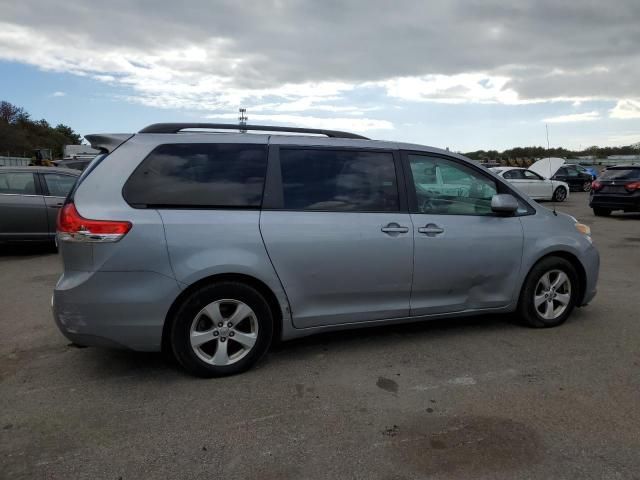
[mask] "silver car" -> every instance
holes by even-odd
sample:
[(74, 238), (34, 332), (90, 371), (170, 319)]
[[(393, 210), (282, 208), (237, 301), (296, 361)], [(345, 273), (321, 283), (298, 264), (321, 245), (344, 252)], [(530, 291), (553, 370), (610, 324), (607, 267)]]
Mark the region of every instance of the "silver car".
[(533, 327), (554, 327), (564, 322), (575, 308), (589, 303), (595, 294), (600, 258), (591, 240), (589, 228), (566, 214), (552, 212), (529, 199), (495, 174), (457, 154), (425, 146), (370, 140), (351, 133), (322, 130), (259, 126), (241, 127), (249, 131), (269, 131), (264, 134), (238, 133), (238, 125), (202, 124), (155, 124), (134, 135), (87, 135), (93, 147), (103, 151), (84, 172), (60, 213), (57, 232), (65, 269), (52, 298), (54, 319), (63, 333), (76, 344), (121, 347), (143, 351), (171, 351), (185, 369), (198, 376), (218, 376), (243, 372), (261, 358), (274, 339), (290, 339), (326, 331), (486, 313), (514, 312), (522, 322)]
[(0, 242), (46, 241), (53, 242), (56, 234), (56, 220), (58, 211), (62, 206), (67, 195), (75, 183), (79, 175), (78, 171), (63, 168), (43, 167), (0, 167)]

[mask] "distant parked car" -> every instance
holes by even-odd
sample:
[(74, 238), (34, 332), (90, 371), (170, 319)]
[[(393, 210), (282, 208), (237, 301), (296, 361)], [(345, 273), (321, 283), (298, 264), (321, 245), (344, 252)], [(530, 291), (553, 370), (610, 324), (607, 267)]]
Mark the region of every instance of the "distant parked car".
[(593, 182), (590, 198), (590, 207), (592, 207), (594, 214), (598, 216), (609, 216), (613, 210), (622, 210), (626, 212), (636, 212), (640, 211), (640, 165), (631, 165), (627, 166), (621, 166), (609, 167), (604, 171), (599, 179)]
[(512, 184), (535, 200), (551, 200), (559, 202), (563, 201), (568, 197), (570, 188), (567, 183), (560, 181), (547, 179), (540, 175), (528, 169), (515, 167), (502, 167), (489, 169)]
[(588, 192), (591, 188), (591, 184), (594, 179), (592, 175), (586, 172), (583, 167), (578, 168), (578, 166), (571, 164), (567, 164), (565, 160), (561, 158), (546, 158), (537, 161), (528, 169), (548, 179), (566, 182), (572, 191), (583, 191)]
[(56, 232), (56, 219), (59, 209), (63, 205), (65, 198), (75, 183), (80, 171), (51, 167), (0, 167), (0, 241), (54, 241)]
[(570, 166), (574, 166), (580, 171), (584, 173), (586, 173), (592, 176), (595, 181), (599, 175), (599, 173), (597, 169), (593, 167), (587, 167), (582, 165), (576, 164), (567, 164)]

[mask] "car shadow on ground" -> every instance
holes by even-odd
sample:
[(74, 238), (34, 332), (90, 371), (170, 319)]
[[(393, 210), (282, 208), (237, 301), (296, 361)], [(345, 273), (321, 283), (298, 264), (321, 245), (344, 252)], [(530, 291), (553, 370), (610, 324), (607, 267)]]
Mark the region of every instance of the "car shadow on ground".
[[(453, 339), (460, 335), (484, 335), (511, 329), (527, 329), (519, 325), (512, 315), (492, 314), (416, 322), (411, 323), (354, 329), (322, 333), (307, 337), (273, 344), (266, 358), (259, 362), (253, 369), (270, 368), (270, 364), (278, 364), (302, 361), (332, 350), (357, 349), (383, 349), (391, 346), (400, 350), (404, 342), (410, 343), (423, 339), (427, 348), (429, 341), (437, 341), (448, 338)], [(115, 377), (162, 378), (162, 381), (175, 381), (179, 379), (190, 378), (170, 355), (162, 353), (150, 353), (98, 348), (80, 348), (84, 358), (83, 367), (91, 370), (91, 377)], [(576, 310), (569, 321), (581, 321), (581, 310)]]
[(13, 243), (4, 243), (0, 242), (0, 258), (5, 257), (32, 257), (46, 255), (57, 254), (57, 249), (52, 242), (35, 242)]

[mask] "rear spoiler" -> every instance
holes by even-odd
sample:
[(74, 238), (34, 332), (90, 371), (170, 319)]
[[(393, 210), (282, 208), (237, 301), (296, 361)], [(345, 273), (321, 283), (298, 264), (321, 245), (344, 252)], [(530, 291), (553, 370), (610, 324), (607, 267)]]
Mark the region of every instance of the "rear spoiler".
[(92, 148), (99, 150), (104, 153), (110, 153), (133, 136), (135, 134), (127, 133), (122, 134), (97, 134), (85, 135), (85, 139), (89, 142)]

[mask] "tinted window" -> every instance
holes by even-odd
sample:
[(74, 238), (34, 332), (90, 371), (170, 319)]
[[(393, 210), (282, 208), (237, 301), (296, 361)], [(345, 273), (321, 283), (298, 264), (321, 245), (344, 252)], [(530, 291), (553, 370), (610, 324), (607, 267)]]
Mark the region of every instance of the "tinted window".
[(562, 167), (557, 171), (557, 175), (560, 176), (567, 176), (568, 174), (568, 170), (566, 167)]
[(359, 151), (287, 149), (281, 149), (280, 156), (283, 190), (284, 208), (296, 210), (363, 211), (399, 211), (398, 189), (392, 153)]
[(603, 180), (640, 180), (640, 168), (631, 168), (627, 169), (619, 168), (613, 169), (608, 169), (603, 172), (600, 179)]
[(522, 172), (519, 170), (509, 170), (502, 175), (506, 179), (522, 179), (523, 177)]
[(53, 196), (66, 197), (69, 192), (75, 183), (76, 177), (68, 175), (54, 174), (44, 174), (45, 183), (46, 183), (49, 195)]
[(426, 214), (471, 215), (485, 215), (492, 214), (491, 205), (491, 200), (497, 191), (497, 185), (492, 179), (462, 164), (441, 158), (408, 154), (417, 200), (418, 212)]
[(34, 177), (32, 173), (28, 172), (0, 172), (0, 193), (13, 194), (34, 195), (36, 194)]
[(134, 172), (125, 185), (123, 192), (125, 198), (131, 205), (165, 207), (259, 207), (261, 203), (267, 160), (267, 150), (265, 145), (231, 144), (170, 144), (157, 147), (141, 164)]

